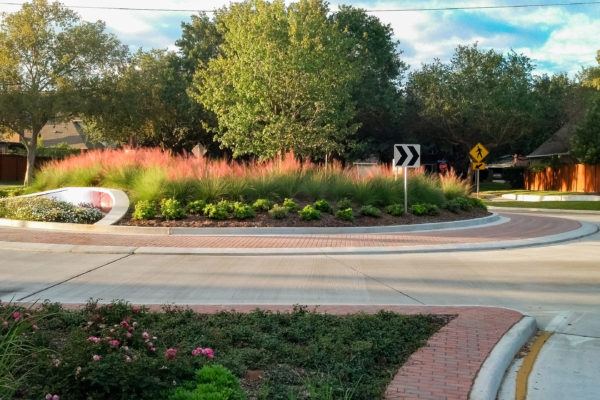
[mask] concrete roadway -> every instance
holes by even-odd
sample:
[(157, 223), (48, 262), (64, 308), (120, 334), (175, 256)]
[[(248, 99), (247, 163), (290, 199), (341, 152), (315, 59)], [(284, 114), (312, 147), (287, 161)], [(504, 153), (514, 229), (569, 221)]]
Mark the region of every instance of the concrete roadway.
[[(233, 256), (75, 254), (0, 250), (0, 296), (1, 300), (83, 302), (90, 298), (109, 300), (124, 299), (133, 303), (222, 304), (327, 304), (396, 305), (414, 304), (437, 305), (487, 305), (513, 308), (535, 317), (540, 328), (557, 332), (542, 350), (530, 378), (528, 399), (595, 399), (600, 389), (600, 232), (582, 239), (550, 246), (488, 251), (374, 255)], [(560, 214), (564, 217), (600, 224), (600, 214)], [(572, 386), (564, 386), (565, 379), (572, 379), (583, 390), (573, 397)], [(579, 354), (591, 355), (583, 360)]]

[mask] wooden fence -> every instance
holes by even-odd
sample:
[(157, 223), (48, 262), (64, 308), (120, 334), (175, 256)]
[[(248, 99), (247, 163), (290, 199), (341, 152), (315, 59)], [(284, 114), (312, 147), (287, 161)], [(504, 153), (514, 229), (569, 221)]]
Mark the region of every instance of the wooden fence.
[[(25, 156), (12, 154), (0, 154), (0, 181), (24, 181), (27, 163), (27, 159)], [(36, 157), (35, 165), (38, 169), (42, 164), (48, 160), (48, 158), (42, 157)]]
[(557, 169), (549, 167), (544, 171), (540, 172), (533, 172), (529, 171), (524, 174), (525, 182), (525, 189), (530, 190), (549, 190), (567, 192), (581, 192), (596, 193), (600, 192), (600, 165), (593, 166), (581, 164), (563, 166)]

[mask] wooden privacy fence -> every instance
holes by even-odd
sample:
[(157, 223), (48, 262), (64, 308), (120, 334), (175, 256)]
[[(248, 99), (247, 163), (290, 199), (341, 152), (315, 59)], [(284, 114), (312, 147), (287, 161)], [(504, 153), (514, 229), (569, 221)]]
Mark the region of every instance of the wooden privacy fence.
[[(25, 156), (12, 154), (0, 154), (0, 181), (24, 181), (27, 163), (27, 159)], [(48, 160), (48, 158), (42, 157), (37, 157), (35, 163), (35, 167), (39, 168), (42, 164)]]
[(550, 190), (566, 192), (582, 192), (595, 193), (600, 192), (600, 165), (593, 166), (582, 164), (576, 164), (563, 166), (557, 169), (549, 167), (544, 171), (538, 172), (527, 171), (524, 175), (525, 181), (525, 189), (530, 190)]

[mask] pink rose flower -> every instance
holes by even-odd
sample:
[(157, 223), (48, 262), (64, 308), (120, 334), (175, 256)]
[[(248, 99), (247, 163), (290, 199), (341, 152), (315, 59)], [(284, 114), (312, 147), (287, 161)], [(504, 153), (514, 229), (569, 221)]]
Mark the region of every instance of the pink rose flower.
[(141, 335), (142, 339), (149, 339), (150, 335), (146, 332), (143, 332)]
[(138, 307), (137, 306), (133, 306), (132, 309), (133, 312), (137, 312), (138, 311)]
[(37, 331), (38, 329), (39, 331), (39, 327), (35, 324), (33, 324), (32, 327), (32, 329)]
[(127, 354), (125, 357), (125, 362), (131, 362), (131, 356), (130, 358)]
[(47, 395), (46, 393), (45, 399), (48, 400), (52, 400), (52, 394), (48, 393)]
[(9, 327), (7, 326), (9, 325), (7, 321), (3, 321), (2, 326), (5, 328)]
[(176, 349), (170, 348), (166, 350), (165, 357), (168, 359), (173, 359), (176, 357), (177, 351)]
[(90, 337), (89, 336), (88, 341), (90, 341), (94, 343), (98, 343), (102, 340), (100, 338), (96, 337)]
[(152, 347), (148, 349), (150, 350), (148, 351), (155, 352), (156, 349), (153, 347)]
[(122, 321), (120, 322), (122, 323), (120, 323), (123, 328), (128, 328), (129, 326), (128, 322), (124, 320)]
[(55, 394), (55, 395), (52, 396), (52, 400), (60, 400), (60, 397), (59, 396)]
[(132, 326), (131, 326), (127, 329), (131, 332), (134, 331), (135, 328)]
[(215, 358), (214, 357), (214, 352), (213, 350), (209, 348), (206, 348), (202, 350), (202, 354), (206, 356), (211, 359)]
[(19, 312), (15, 312), (14, 314), (13, 312), (13, 317), (15, 320), (19, 319), (20, 315), (20, 313)]
[(109, 343), (112, 347), (116, 347), (119, 346), (120, 342), (119, 341), (115, 339), (115, 340), (110, 341)]
[(95, 355), (92, 356), (92, 359), (95, 361), (99, 361), (101, 357), (100, 356), (95, 354)]
[(127, 338), (131, 338), (132, 336), (133, 335), (129, 332), (127, 332), (126, 335)]

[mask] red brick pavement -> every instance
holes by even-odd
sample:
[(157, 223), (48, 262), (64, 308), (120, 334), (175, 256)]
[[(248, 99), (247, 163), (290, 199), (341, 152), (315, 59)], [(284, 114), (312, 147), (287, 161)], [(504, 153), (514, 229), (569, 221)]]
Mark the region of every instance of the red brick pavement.
[[(360, 312), (373, 313), (384, 310), (405, 314), (431, 314), (456, 316), (450, 322), (430, 338), (426, 345), (413, 354), (396, 374), (385, 393), (384, 400), (464, 400), (468, 398), (473, 382), (481, 366), (496, 344), (509, 329), (523, 317), (518, 311), (489, 307), (413, 306), (318, 306), (315, 311), (329, 314), (340, 315)], [(187, 306), (196, 312), (210, 314), (225, 310), (233, 310), (244, 313), (259, 308), (276, 312), (289, 312), (293, 306), (259, 305), (191, 305)], [(162, 305), (149, 305), (151, 310), (162, 310)], [(81, 308), (81, 304), (63, 305), (67, 308)]]
[(245, 235), (202, 236), (186, 235), (145, 235), (88, 233), (49, 231), (37, 229), (13, 228), (0, 228), (0, 241), (82, 245), (149, 247), (208, 248), (311, 248), (334, 247), (395, 247), (419, 245), (434, 245), (460, 243), (470, 243), (525, 239), (571, 231), (581, 226), (579, 222), (560, 218), (537, 216), (504, 214), (512, 219), (507, 223), (486, 227), (451, 230), (401, 233), (373, 234), (327, 234), (259, 236)]

